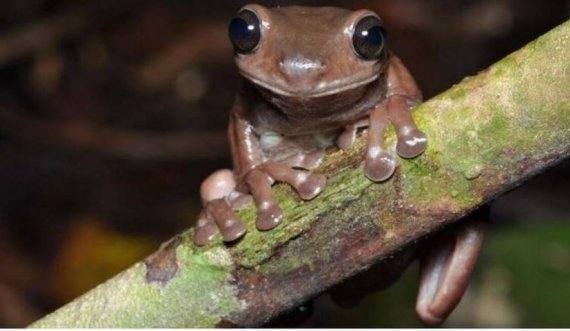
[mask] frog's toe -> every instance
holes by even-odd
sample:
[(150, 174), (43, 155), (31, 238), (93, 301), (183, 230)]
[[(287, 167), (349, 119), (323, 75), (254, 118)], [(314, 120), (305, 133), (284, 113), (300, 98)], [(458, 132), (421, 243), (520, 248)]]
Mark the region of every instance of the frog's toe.
[(193, 239), (194, 243), (198, 246), (203, 246), (212, 241), (214, 237), (218, 232), (218, 228), (214, 222), (208, 219), (201, 215), (199, 219), (196, 224)]
[(425, 151), (427, 144), (427, 136), (423, 132), (416, 128), (413, 128), (406, 130), (398, 136), (397, 152), (401, 157), (406, 158), (413, 158), (419, 155)]
[(230, 242), (240, 238), (245, 234), (246, 230), (245, 224), (240, 220), (236, 218), (229, 218), (220, 223), (220, 231), (225, 242)]
[(303, 179), (296, 188), (300, 198), (304, 200), (313, 200), (316, 196), (320, 194), (326, 185), (327, 180), (325, 176), (318, 174), (302, 174), (307, 177)]
[(320, 150), (305, 154), (300, 153), (283, 161), (282, 165), (289, 168), (293, 168), (311, 170), (316, 169), (322, 162), (324, 158), (325, 154), (324, 150), (320, 149)]
[(275, 204), (271, 204), (259, 210), (257, 219), (256, 224), (257, 229), (263, 231), (270, 230), (276, 227), (282, 221), (283, 217), (283, 211)]
[(236, 216), (232, 207), (226, 199), (219, 199), (208, 202), (206, 205), (204, 213), (208, 218), (213, 220), (221, 233), (224, 241), (228, 242), (235, 240), (240, 237), (245, 233), (245, 226), (241, 220)]
[(368, 153), (365, 162), (365, 168), (364, 168), (366, 176), (371, 180), (375, 182), (381, 182), (386, 180), (390, 178), (394, 172), (396, 167), (396, 160), (394, 156), (385, 150), (383, 150), (376, 153), (373, 151)]

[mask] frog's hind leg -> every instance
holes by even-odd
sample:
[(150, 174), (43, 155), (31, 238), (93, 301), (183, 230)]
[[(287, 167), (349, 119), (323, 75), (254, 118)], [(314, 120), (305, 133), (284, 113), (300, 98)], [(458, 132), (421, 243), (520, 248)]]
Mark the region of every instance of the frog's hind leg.
[(235, 191), (236, 183), (233, 173), (228, 169), (224, 169), (216, 172), (211, 175), (202, 183), (200, 191), (202, 201), (205, 207), (198, 217), (195, 228), (194, 240), (195, 244), (201, 246), (207, 244), (220, 231), (224, 241), (232, 241), (237, 239), (245, 233), (246, 229), (242, 221), (237, 218), (233, 210), (233, 201), (241, 196)]
[(387, 102), (387, 109), (390, 120), (396, 129), (398, 143), (397, 144), (397, 151), (400, 156), (404, 158), (412, 158), (417, 156), (425, 151), (427, 144), (427, 136), (421, 131), (420, 131), (413, 120), (412, 115), (411, 108), (418, 103), (411, 99), (401, 95), (392, 95)]
[(426, 324), (433, 326), (441, 324), (447, 317), (459, 302), (467, 287), (481, 249), (484, 233), (484, 216), (470, 216), (449, 233), (444, 233), (432, 240), (432, 245), (420, 260), (420, 287), (417, 300), (416, 311), (421, 320)]

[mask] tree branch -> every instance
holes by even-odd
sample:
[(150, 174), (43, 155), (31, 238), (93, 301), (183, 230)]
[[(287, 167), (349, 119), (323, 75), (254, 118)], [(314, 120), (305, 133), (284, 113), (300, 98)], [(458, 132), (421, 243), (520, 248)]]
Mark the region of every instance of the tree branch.
[(218, 243), (199, 249), (191, 243), (191, 231), (177, 236), (145, 261), (139, 263), (66, 306), (32, 325), (37, 327), (207, 327), (234, 325), (258, 325), (383, 259), (410, 243), (461, 217), (532, 176), (560, 162), (570, 155), (570, 21), (557, 28), (473, 78), (469, 78), (417, 108), (414, 118), (429, 137), (429, 147), (425, 154), (415, 160), (403, 160), (394, 177), (386, 183), (374, 184), (364, 177), (361, 164), (366, 138), (361, 136), (355, 148), (328, 154), (325, 165), (319, 169), (329, 177), (328, 188), (312, 202), (299, 202), (288, 187), (281, 185), (274, 188), (285, 214), (285, 222), (275, 230), (263, 233), (254, 230), (255, 208), (250, 207), (240, 212), (240, 216), (247, 221), (249, 232), (242, 241), (229, 247)]

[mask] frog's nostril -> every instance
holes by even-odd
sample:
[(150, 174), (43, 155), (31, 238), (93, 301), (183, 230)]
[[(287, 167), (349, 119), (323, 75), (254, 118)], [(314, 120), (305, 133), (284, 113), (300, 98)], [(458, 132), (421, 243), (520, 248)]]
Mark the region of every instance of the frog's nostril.
[(310, 59), (299, 56), (284, 59), (280, 63), (280, 67), (282, 72), (288, 75), (308, 75), (315, 74), (321, 72), (325, 70), (325, 65), (321, 61), (317, 60)]

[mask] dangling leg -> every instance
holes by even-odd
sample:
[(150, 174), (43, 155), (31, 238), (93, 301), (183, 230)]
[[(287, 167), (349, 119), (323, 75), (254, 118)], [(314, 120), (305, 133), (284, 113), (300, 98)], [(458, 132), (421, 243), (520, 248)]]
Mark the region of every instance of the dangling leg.
[(432, 240), (432, 244), (420, 260), (420, 287), (417, 300), (416, 311), (421, 320), (428, 325), (435, 326), (441, 324), (447, 317), (459, 302), (467, 287), (479, 255), (484, 237), (484, 221), (481, 215), (472, 215), (464, 220), (448, 233), (443, 233)]

